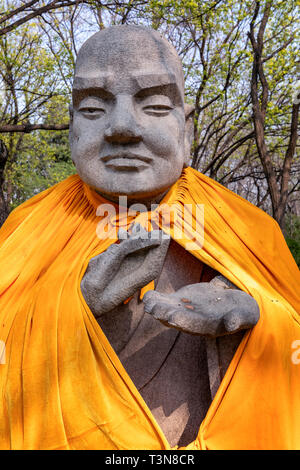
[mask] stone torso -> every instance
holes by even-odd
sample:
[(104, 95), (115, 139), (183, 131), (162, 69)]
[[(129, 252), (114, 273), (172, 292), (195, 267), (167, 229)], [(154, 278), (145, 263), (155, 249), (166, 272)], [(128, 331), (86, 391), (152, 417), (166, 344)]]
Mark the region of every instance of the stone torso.
[[(196, 435), (243, 333), (236, 333), (251, 327), (259, 320), (259, 309), (248, 294), (223, 284), (218, 286), (219, 278), (210, 282), (215, 273), (174, 242), (162, 236), (165, 231), (154, 229), (149, 233), (135, 222), (127, 233), (90, 261), (81, 283), (83, 296), (134, 383), (160, 426), (171, 446), (185, 446), (195, 439)], [(162, 201), (165, 195), (181, 176), (185, 166), (189, 165), (194, 132), (194, 107), (184, 102), (184, 75), (181, 61), (176, 51), (158, 32), (141, 27), (122, 25), (104, 29), (91, 37), (81, 48), (77, 56), (70, 113), (70, 138), (72, 159), (82, 180), (105, 199), (126, 207), (138, 206), (137, 212), (152, 211), (151, 205)], [(145, 294), (142, 302), (139, 298), (140, 289), (155, 278), (156, 289)], [(127, 199), (126, 204), (118, 198), (125, 195)], [(131, 301), (124, 303), (131, 296)]]
[[(137, 292), (129, 302), (98, 318), (98, 322), (118, 355), (124, 367), (154, 416), (171, 446), (185, 446), (196, 438), (201, 422), (204, 418), (211, 403), (214, 393), (211, 382), (211, 374), (217, 372), (209, 370), (208, 365), (207, 343), (204, 336), (192, 335), (165, 326), (144, 311), (144, 306)], [(217, 273), (201, 263), (172, 240), (161, 273), (155, 284), (158, 291), (164, 293), (171, 293), (186, 285), (210, 281)], [(217, 364), (213, 364), (213, 368), (218, 370), (222, 378), (243, 335), (243, 332), (216, 339), (217, 353)]]

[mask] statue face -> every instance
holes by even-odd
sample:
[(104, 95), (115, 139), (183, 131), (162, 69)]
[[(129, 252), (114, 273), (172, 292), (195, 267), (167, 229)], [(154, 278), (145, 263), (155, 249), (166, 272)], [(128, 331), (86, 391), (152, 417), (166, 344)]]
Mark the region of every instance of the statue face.
[(184, 95), (181, 65), (169, 45), (158, 36), (141, 28), (127, 27), (112, 27), (95, 35), (85, 43), (79, 53), (75, 73), (73, 92), (73, 120), (70, 130), (70, 136), (73, 161), (82, 180), (107, 197), (123, 195), (143, 201), (164, 193), (180, 176), (185, 160), (185, 128)]

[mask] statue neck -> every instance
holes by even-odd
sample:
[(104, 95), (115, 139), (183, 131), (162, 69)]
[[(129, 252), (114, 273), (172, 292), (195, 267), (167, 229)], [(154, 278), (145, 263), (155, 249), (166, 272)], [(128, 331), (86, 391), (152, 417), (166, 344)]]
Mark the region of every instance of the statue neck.
[(97, 190), (96, 191), (99, 195), (105, 199), (114, 203), (117, 204), (123, 205), (124, 197), (126, 197), (127, 207), (129, 207), (133, 205), (133, 204), (137, 204), (144, 205), (147, 211), (151, 210), (153, 205), (158, 205), (162, 200), (169, 190), (169, 187), (167, 190), (157, 195), (147, 198), (139, 199), (125, 195), (119, 195), (117, 196), (104, 194)]

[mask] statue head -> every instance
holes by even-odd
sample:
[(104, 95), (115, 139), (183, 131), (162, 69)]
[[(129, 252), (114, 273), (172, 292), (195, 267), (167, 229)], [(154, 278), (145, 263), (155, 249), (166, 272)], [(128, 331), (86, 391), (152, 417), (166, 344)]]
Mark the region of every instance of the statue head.
[(192, 107), (184, 104), (184, 80), (181, 62), (175, 50), (158, 32), (137, 26), (113, 26), (95, 34), (84, 43), (80, 50), (77, 58), (73, 88), (73, 104), (71, 108), (70, 137), (72, 159), (82, 180), (107, 198), (113, 200), (120, 195), (126, 195), (130, 199), (143, 202), (159, 199), (180, 176), (184, 165), (189, 162), (192, 131)]

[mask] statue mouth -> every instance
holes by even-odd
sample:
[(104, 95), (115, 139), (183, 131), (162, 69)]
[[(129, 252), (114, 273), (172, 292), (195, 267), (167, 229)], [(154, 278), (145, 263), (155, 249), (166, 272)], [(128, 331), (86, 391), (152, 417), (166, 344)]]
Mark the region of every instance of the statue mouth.
[(114, 169), (119, 170), (140, 170), (148, 167), (152, 160), (152, 158), (130, 152), (124, 152), (116, 154), (110, 154), (100, 158), (105, 163), (105, 167)]

